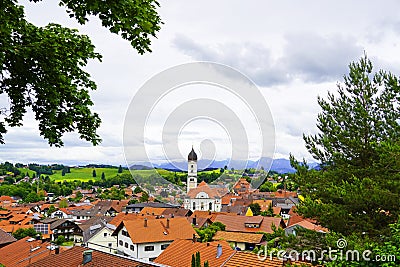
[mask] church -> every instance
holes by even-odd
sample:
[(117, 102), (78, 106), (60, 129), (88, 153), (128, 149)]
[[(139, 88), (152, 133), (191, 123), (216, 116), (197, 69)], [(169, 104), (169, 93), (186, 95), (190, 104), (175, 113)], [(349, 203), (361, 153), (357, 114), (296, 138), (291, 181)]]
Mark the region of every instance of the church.
[(221, 211), (222, 205), (221, 200), (224, 195), (228, 193), (228, 189), (225, 187), (210, 185), (203, 181), (199, 184), (197, 184), (197, 155), (192, 146), (192, 149), (188, 156), (188, 166), (187, 189), (187, 195), (184, 201), (184, 208), (193, 211), (199, 210), (200, 211)]

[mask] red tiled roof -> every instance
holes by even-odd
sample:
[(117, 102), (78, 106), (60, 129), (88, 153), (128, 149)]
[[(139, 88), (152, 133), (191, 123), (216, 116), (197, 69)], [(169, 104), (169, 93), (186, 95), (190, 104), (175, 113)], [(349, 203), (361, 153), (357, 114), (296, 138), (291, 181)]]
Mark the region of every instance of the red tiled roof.
[(149, 207), (145, 207), (141, 210), (140, 214), (151, 215), (162, 215), (166, 208), (161, 208)]
[(273, 258), (272, 260), (268, 257), (264, 260), (260, 260), (257, 254), (254, 253), (237, 251), (224, 265), (221, 266), (226, 267), (243, 267), (247, 266), (256, 267), (280, 267), (284, 266), (282, 261), (276, 258)]
[(297, 223), (291, 225), (288, 227), (294, 227), (299, 226), (309, 230), (311, 230), (319, 232), (328, 233), (329, 231), (330, 230), (326, 228), (311, 222), (307, 221), (308, 220), (304, 220)]
[(119, 256), (94, 250), (92, 250), (92, 261), (87, 263), (83, 265), (83, 252), (87, 250), (86, 248), (76, 246), (72, 248), (62, 252), (59, 254), (46, 255), (46, 257), (28, 266), (31, 267), (55, 267), (53, 266), (62, 267), (78, 267), (82, 266), (89, 267), (107, 267), (111, 266), (128, 267), (137, 267), (141, 266), (146, 267), (155, 266), (150, 263), (144, 263), (134, 259)]
[(280, 215), (281, 211), (282, 208), (280, 207), (273, 207), (273, 213), (276, 215)]
[(17, 241), (17, 239), (16, 239), (8, 233), (3, 230), (0, 227), (0, 246)]
[(187, 195), (191, 198), (196, 198), (197, 194), (198, 194), (201, 192), (205, 192), (209, 197), (210, 198), (223, 197), (227, 192), (228, 194), (228, 189), (224, 187), (218, 188), (211, 188), (208, 184), (203, 181), (195, 188), (190, 189), (190, 190)]
[[(113, 235), (118, 233), (123, 226), (125, 226), (133, 243), (142, 243), (155, 242), (172, 241), (176, 239), (192, 239), (196, 233), (186, 218), (180, 217), (175, 218), (163, 219), (147, 218), (147, 225), (145, 228), (145, 217), (139, 220), (123, 221), (117, 228), (114, 232)], [(169, 227), (167, 221), (169, 219)]]
[[(254, 216), (250, 217), (246, 216), (240, 216), (218, 215), (215, 220), (215, 221), (223, 223), (226, 226), (225, 231), (242, 232), (260, 232), (273, 233), (271, 225), (273, 224), (277, 227), (285, 227), (285, 226), (281, 218), (272, 217)], [(260, 227), (251, 228), (244, 225), (247, 224), (256, 224), (261, 220)]]
[(213, 240), (225, 240), (229, 242), (237, 242), (248, 243), (257, 244), (261, 243), (263, 236), (263, 234), (251, 233), (231, 232), (223, 231), (216, 231), (218, 232), (214, 235)]
[(288, 214), (290, 215), (287, 226), (290, 226), (300, 222), (304, 220), (306, 220), (312, 223), (316, 223), (317, 221), (312, 219), (306, 218), (305, 218), (297, 213), (295, 207), (294, 207), (292, 208), (291, 208)]
[[(190, 267), (191, 263), (192, 255), (196, 253), (200, 251), (201, 267), (205, 261), (209, 261), (209, 266), (215, 267), (220, 266), (235, 252), (226, 241), (217, 241), (205, 243), (195, 242), (194, 243), (190, 240), (176, 240), (168, 246), (166, 250), (157, 257), (154, 262), (164, 264), (173, 267)], [(222, 253), (220, 257), (216, 259), (217, 251), (217, 247), (219, 243), (222, 247)]]
[(0, 196), (0, 202), (7, 201), (11, 202), (15, 202), (15, 200), (9, 196)]
[[(26, 237), (8, 245), (0, 249), (0, 263), (8, 267), (18, 267), (27, 266), (31, 263), (35, 262), (47, 256), (51, 253), (55, 253), (50, 250), (46, 248), (51, 244), (47, 242), (41, 243), (43, 242), (39, 240), (35, 240), (32, 238)], [(27, 240), (31, 240), (30, 242)]]
[(222, 202), (221, 200), (222, 205), (228, 205), (233, 201), (237, 199), (241, 199), (242, 197), (243, 196), (239, 196), (232, 194), (226, 194), (226, 195), (222, 197)]
[(258, 203), (261, 209), (261, 211), (267, 211), (270, 205), (272, 205), (272, 200), (268, 200), (263, 199), (259, 200), (253, 200), (253, 204), (257, 203), (257, 205)]
[(117, 226), (124, 220), (131, 220), (143, 218), (142, 214), (132, 213), (118, 213), (110, 222), (110, 224)]

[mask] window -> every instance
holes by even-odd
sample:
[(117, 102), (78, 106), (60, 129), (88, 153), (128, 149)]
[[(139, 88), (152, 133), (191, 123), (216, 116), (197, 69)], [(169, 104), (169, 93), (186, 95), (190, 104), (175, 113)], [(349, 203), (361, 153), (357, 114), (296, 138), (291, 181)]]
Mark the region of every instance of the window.
[(212, 202), (210, 202), (209, 205), (209, 210), (212, 210)]
[(191, 165), (191, 167), (192, 169), (194, 165)]
[(170, 244), (165, 244), (161, 245), (161, 250), (165, 250), (169, 245)]
[(205, 203), (201, 202), (201, 210), (204, 210), (204, 204)]
[(144, 250), (147, 251), (154, 251), (154, 246), (145, 246)]
[(125, 242), (125, 248), (128, 248), (128, 244), (129, 243)]
[(134, 245), (130, 245), (130, 250), (134, 251)]
[(108, 247), (112, 247), (112, 243), (108, 243)]
[(123, 246), (123, 241), (121, 240), (119, 240), (119, 245), (122, 246)]
[(107, 237), (107, 233), (104, 233), (104, 237)]
[(191, 173), (193, 173), (193, 170), (191, 170)]
[(196, 208), (196, 203), (194, 201), (192, 204), (193, 210), (197, 209)]
[(122, 231), (122, 235), (125, 236), (129, 237), (129, 235), (127, 231), (123, 230)]

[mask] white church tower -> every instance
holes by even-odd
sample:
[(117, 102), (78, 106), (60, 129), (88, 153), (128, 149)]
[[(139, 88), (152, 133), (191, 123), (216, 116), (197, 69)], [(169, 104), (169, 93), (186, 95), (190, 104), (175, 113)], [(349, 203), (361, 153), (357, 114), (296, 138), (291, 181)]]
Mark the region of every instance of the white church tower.
[(188, 156), (188, 168), (187, 187), (187, 192), (188, 194), (189, 190), (197, 187), (197, 155), (194, 150), (192, 145), (192, 149), (190, 152)]

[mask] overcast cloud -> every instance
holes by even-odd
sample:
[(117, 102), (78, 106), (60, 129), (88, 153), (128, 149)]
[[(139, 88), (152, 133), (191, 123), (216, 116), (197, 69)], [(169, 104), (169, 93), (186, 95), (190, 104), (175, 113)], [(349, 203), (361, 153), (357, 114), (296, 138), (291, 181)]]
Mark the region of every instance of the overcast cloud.
[[(302, 134), (316, 133), (315, 123), (318, 111), (317, 95), (325, 96), (328, 90), (335, 90), (337, 81), (341, 81), (349, 63), (360, 58), (365, 51), (376, 66), (390, 70), (399, 76), (400, 68), (400, 21), (398, 17), (399, 1), (333, 1), (328, 3), (319, 1), (244, 1), (191, 1), (175, 0), (161, 1), (160, 15), (165, 24), (152, 45), (153, 52), (142, 56), (138, 55), (126, 41), (104, 29), (96, 18), (91, 18), (87, 25), (81, 26), (68, 16), (62, 8), (57, 6), (57, 1), (44, 0), (36, 4), (24, 1), (28, 18), (39, 25), (55, 22), (78, 29), (89, 36), (103, 57), (103, 62), (92, 61), (87, 68), (99, 87), (91, 94), (95, 104), (93, 108), (103, 120), (99, 132), (104, 142), (99, 147), (92, 147), (89, 143), (79, 140), (77, 134), (67, 134), (64, 148), (50, 148), (39, 135), (36, 122), (31, 114), (26, 115), (23, 127), (11, 129), (5, 137), (6, 144), (1, 146), (0, 161), (78, 164), (92, 163), (121, 164), (125, 162), (122, 143), (124, 119), (129, 104), (136, 92), (146, 81), (159, 72), (176, 65), (199, 60), (211, 61), (232, 66), (249, 77), (258, 85), (270, 108), (276, 128), (276, 158), (285, 157), (292, 153), (297, 157), (311, 159), (304, 147)], [(178, 145), (183, 160), (186, 156), (184, 146), (191, 146), (187, 142)], [(189, 128), (184, 131), (198, 137), (199, 131)], [(218, 152), (220, 141), (216, 135), (213, 145)], [(7, 105), (7, 99), (0, 95), (0, 105)], [(134, 145), (141, 146), (145, 140), (135, 140)], [(202, 140), (193, 145), (199, 149)], [(212, 128), (206, 138), (212, 137)]]

